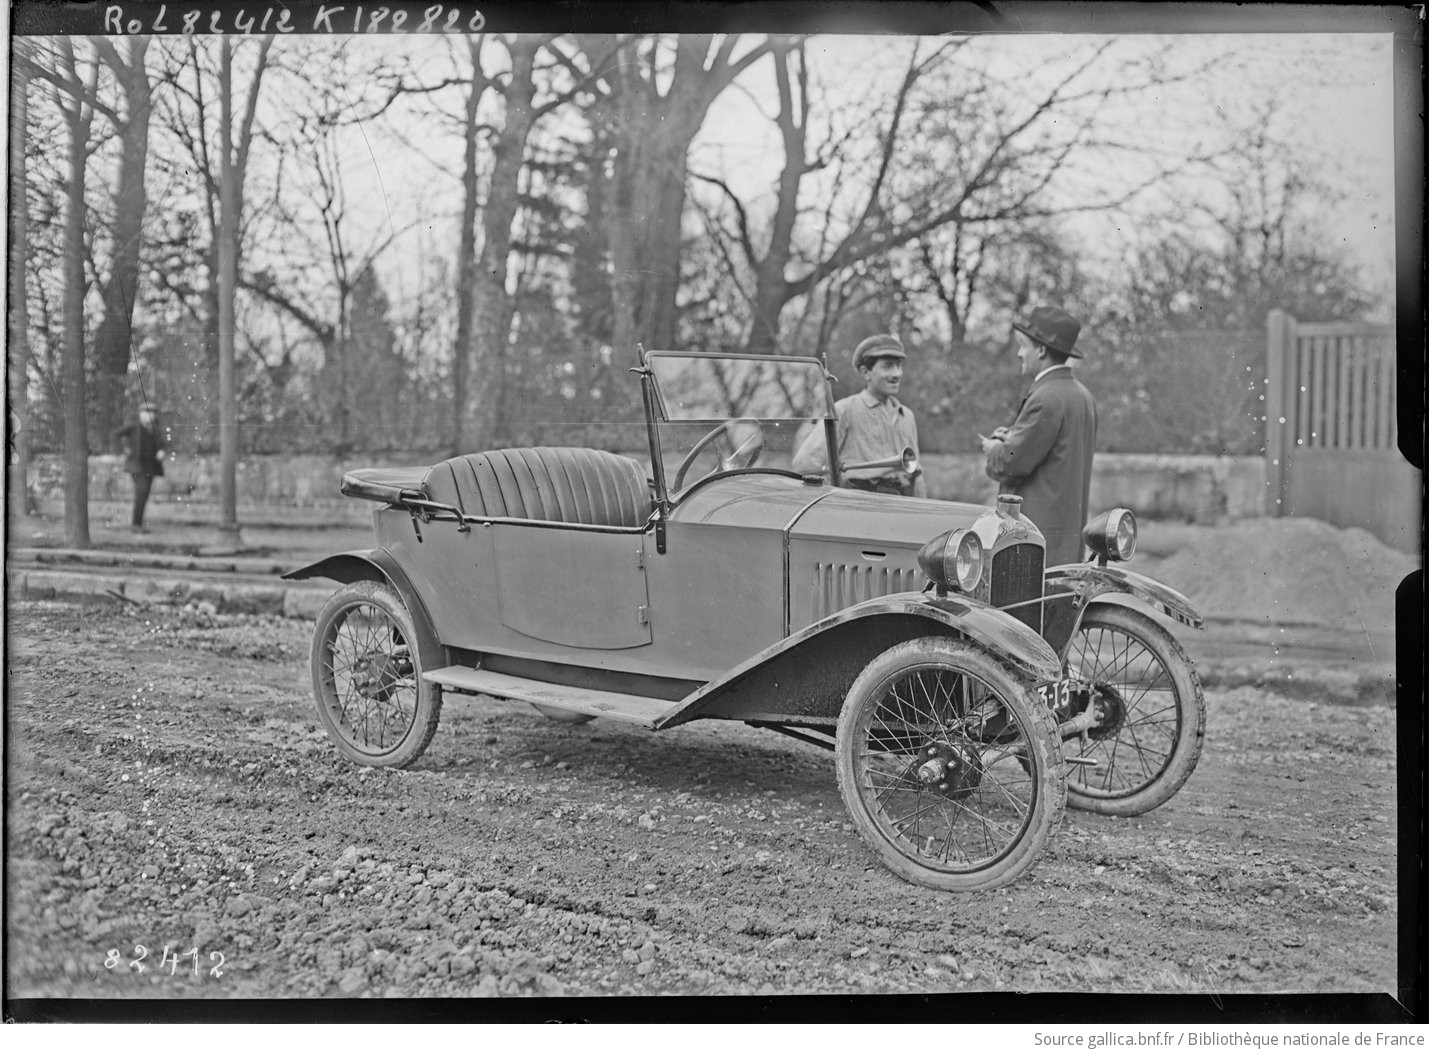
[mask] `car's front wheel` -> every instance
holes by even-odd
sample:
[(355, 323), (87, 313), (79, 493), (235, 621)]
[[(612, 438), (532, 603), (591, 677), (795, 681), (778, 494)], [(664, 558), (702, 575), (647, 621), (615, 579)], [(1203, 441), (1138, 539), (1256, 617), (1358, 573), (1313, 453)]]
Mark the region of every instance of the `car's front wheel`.
[(1099, 722), (1078, 739), (1067, 741), (1066, 752), (1079, 752), (1087, 761), (1073, 766), (1068, 778), (1068, 800), (1074, 808), (1115, 816), (1138, 816), (1164, 803), (1180, 789), (1197, 765), (1204, 739), (1206, 707), (1202, 688), (1187, 655), (1172, 635), (1147, 614), (1114, 604), (1095, 604), (1089, 607), (1067, 650), (1067, 669), (1088, 687), (1098, 708)]
[(404, 768), (422, 755), (433, 738), (439, 721), (442, 699), (440, 686), (424, 681), (412, 618), (399, 594), (386, 583), (362, 581), (343, 586), (326, 604), (317, 617), (311, 661), (318, 717), (342, 754), (360, 765)]
[(858, 676), (843, 705), (837, 731), (836, 753), (839, 788), (856, 828), (890, 870), (911, 882), (945, 891), (982, 891), (1011, 881), (1029, 869), (1060, 823), (1066, 797), (1061, 748), (1050, 713), (1027, 681), (996, 656), (967, 641), (930, 636), (899, 644), (881, 654)]

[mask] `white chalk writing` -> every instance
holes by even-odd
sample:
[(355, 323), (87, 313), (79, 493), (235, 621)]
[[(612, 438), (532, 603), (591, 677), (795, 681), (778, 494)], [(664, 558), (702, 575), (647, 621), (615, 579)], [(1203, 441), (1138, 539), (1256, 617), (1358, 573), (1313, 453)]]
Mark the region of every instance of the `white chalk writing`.
[(224, 0), (210, 0), (206, 3), (145, 4), (140, 7), (112, 4), (104, 7), (103, 32), (114, 35), (167, 34), (217, 34), (256, 35), (276, 33), (353, 34), (399, 33), (476, 33), (486, 26), (485, 16), (477, 9), (461, 4), (431, 4), (421, 9), (419, 21), (416, 12), (389, 6), (367, 7), (349, 4), (320, 4), (312, 11), (295, 17), (293, 9), (277, 3), (235, 5)]

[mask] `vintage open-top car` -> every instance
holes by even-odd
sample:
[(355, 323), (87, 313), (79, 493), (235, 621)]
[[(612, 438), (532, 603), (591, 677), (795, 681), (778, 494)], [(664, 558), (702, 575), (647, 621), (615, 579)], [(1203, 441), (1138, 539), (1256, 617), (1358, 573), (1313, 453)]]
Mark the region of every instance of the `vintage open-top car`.
[[(795, 472), (792, 455), (807, 441), (837, 450), (830, 378), (817, 358), (640, 351), (648, 462), (602, 450), (540, 447), (493, 450), (414, 469), (366, 469), (346, 474), (342, 493), (374, 502), (375, 548), (331, 556), (284, 577), (331, 579), (343, 584), (317, 617), (311, 661), (318, 715), (344, 755), (363, 765), (408, 766), (428, 748), (448, 692), (526, 701), (554, 720), (610, 719), (659, 730), (700, 718), (741, 720), (835, 750), (838, 786), (857, 829), (890, 870), (912, 881), (944, 890), (977, 890), (1005, 883), (1029, 868), (1061, 820), (1063, 804), (1128, 816), (1160, 805), (1184, 783), (1200, 757), (1205, 703), (1192, 665), (1164, 624), (1164, 616), (1197, 626), (1201, 619), (1183, 595), (1117, 566), (1135, 550), (1136, 519), (1123, 508), (1093, 518), (1085, 533), (1092, 561), (1044, 569), (1044, 538), (1009, 496), (992, 507), (840, 489), (845, 466), (829, 455), (827, 477)], [(915, 470), (911, 450), (887, 466)]]

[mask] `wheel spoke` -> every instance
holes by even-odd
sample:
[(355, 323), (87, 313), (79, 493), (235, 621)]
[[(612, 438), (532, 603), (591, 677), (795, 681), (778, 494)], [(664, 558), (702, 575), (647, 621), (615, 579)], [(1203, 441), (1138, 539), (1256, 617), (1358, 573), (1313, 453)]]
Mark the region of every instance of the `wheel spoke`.
[(411, 664), (409, 646), (403, 641), (399, 628), (387, 612), (368, 602), (358, 602), (341, 612), (332, 620), (329, 641), (323, 660), (324, 675), (331, 688), (330, 711), (346, 739), (361, 750), (386, 751), (402, 741), (415, 719), (417, 683)]
[[(1171, 665), (1177, 658), (1173, 645), (1157, 644), (1166, 634), (1148, 620), (1134, 612), (1116, 610), (1090, 615), (1069, 650), (1072, 670), (1092, 686), (1093, 700), (1102, 710), (1102, 724), (1082, 735), (1082, 754), (1098, 761), (1097, 767), (1079, 767), (1069, 774), (1070, 790), (1109, 802), (1138, 795), (1154, 785), (1173, 769), (1184, 732), (1183, 722), (1196, 719), (1199, 695), (1183, 698), (1181, 675)], [(1117, 814), (1133, 815), (1155, 805), (1148, 805)], [(1136, 628), (1145, 620), (1147, 628), (1139, 633)]]
[[(1018, 768), (1019, 778), (1013, 781), (991, 768), (1027, 749), (1025, 734), (995, 690), (968, 672), (924, 665), (905, 671), (885, 687), (881, 696), (867, 707), (855, 757), (876, 823), (911, 854), (951, 870), (974, 870), (985, 866), (1015, 845), (1031, 816), (1036, 782)], [(950, 790), (921, 782), (916, 769), (928, 757), (927, 748), (957, 759), (948, 771), (955, 784)]]

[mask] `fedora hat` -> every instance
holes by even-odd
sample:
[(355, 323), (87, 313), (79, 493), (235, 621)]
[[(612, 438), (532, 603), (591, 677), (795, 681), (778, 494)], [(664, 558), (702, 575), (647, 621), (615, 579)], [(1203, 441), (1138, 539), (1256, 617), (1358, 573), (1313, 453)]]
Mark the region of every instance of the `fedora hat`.
[(856, 370), (862, 367), (866, 361), (887, 357), (892, 358), (906, 359), (906, 353), (900, 340), (891, 334), (878, 334), (865, 339), (858, 344), (852, 355), (852, 364)]
[(1060, 308), (1043, 305), (1032, 309), (1027, 321), (1014, 321), (1013, 328), (1035, 341), (1069, 357), (1082, 357), (1080, 352), (1074, 349), (1081, 327), (1081, 322)]

